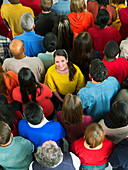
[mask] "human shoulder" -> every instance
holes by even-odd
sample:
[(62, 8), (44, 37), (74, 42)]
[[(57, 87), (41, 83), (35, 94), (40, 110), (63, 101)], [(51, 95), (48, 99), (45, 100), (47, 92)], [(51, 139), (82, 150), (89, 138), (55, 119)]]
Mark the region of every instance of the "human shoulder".
[(50, 66), (47, 72), (47, 73), (51, 74), (55, 74), (53, 73), (56, 72), (56, 68), (54, 63), (51, 67)]

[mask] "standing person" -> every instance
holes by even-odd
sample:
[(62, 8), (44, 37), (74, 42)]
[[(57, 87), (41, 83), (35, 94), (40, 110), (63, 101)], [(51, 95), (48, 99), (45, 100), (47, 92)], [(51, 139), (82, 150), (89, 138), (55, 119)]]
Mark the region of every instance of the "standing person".
[(94, 20), (95, 25), (98, 25), (97, 20), (98, 11), (101, 9), (106, 9), (108, 12), (110, 16), (110, 17), (107, 24), (109, 26), (111, 26), (114, 20), (115, 22), (116, 18), (116, 11), (113, 7), (109, 5), (109, 0), (89, 0), (87, 3), (87, 10), (93, 14)]
[(51, 32), (52, 32), (52, 29), (56, 20), (58, 19), (59, 14), (52, 12), (51, 13), (51, 9), (53, 5), (53, 0), (40, 0), (40, 5), (42, 9), (42, 13), (39, 14), (35, 19), (35, 33), (42, 36), (45, 36), (46, 33)]
[(80, 138), (81, 137), (83, 137), (85, 130), (88, 125), (93, 122), (93, 121), (92, 117), (87, 115), (83, 115), (83, 112), (81, 102), (79, 98), (75, 95), (73, 95), (69, 93), (65, 96), (62, 108), (62, 111), (59, 111), (57, 114), (57, 121), (61, 123), (66, 132), (66, 137), (65, 137), (69, 144), (70, 144), (74, 141)]
[(12, 137), (11, 130), (9, 126), (5, 123), (2, 121), (0, 121), (0, 164), (5, 170), (9, 169), (26, 170), (28, 169), (30, 164), (32, 161), (33, 157), (32, 153), (34, 152), (34, 146), (30, 141), (19, 136), (17, 137)]
[(89, 65), (90, 65), (92, 60), (98, 58), (102, 60), (101, 56), (99, 52), (93, 50), (92, 45), (92, 40), (89, 34), (90, 33), (84, 32), (80, 32), (82, 33), (78, 34), (76, 38), (75, 37), (74, 45), (73, 49), (71, 53), (71, 61), (78, 66), (81, 70), (84, 76), (87, 81), (89, 80)]
[(19, 79), (20, 86), (14, 89), (12, 95), (14, 100), (22, 103), (23, 105), (23, 110), (27, 104), (28, 103), (31, 101), (36, 102), (38, 102), (41, 106), (43, 110), (46, 117), (50, 116), (52, 113), (54, 109), (54, 107), (50, 99), (52, 96), (52, 92), (46, 85), (39, 83), (35, 80), (35, 77), (31, 70), (28, 68), (24, 68), (24, 67), (19, 71), (18, 75), (18, 79)]
[(69, 93), (75, 93), (83, 87), (85, 86), (85, 79), (78, 66), (75, 65), (71, 63), (68, 59), (68, 55), (66, 51), (62, 49), (61, 49), (54, 51), (54, 58), (55, 64), (49, 68), (45, 76), (45, 80), (44, 83), (51, 89), (55, 96), (55, 97), (60, 101), (61, 105), (64, 99), (64, 96)]
[(85, 11), (86, 7), (85, 2), (84, 0), (71, 0), (70, 3), (70, 7), (71, 13), (66, 15), (68, 16), (68, 17), (70, 21), (71, 25), (71, 26), (73, 33), (75, 33), (79, 34), (81, 32), (89, 30), (87, 29), (94, 26), (94, 21), (92, 13), (91, 13), (87, 11)]
[(108, 73), (107, 69), (103, 62), (100, 60), (98, 59), (92, 60), (89, 73), (90, 73), (90, 77), (92, 78), (92, 81), (88, 81), (86, 86), (81, 89), (80, 90), (77, 95), (80, 99), (82, 104), (83, 110), (87, 112), (87, 115), (90, 115), (93, 119), (96, 123), (97, 122), (103, 118), (105, 114), (109, 113), (111, 104), (115, 96), (119, 90), (120, 89), (120, 85), (116, 78), (112, 77), (110, 77), (106, 78)]
[(25, 49), (25, 55), (31, 57), (37, 56), (39, 52), (45, 52), (45, 49), (43, 45), (43, 41), (44, 37), (39, 35), (35, 34), (34, 28), (35, 28), (34, 20), (31, 14), (30, 13), (26, 13), (22, 15), (20, 19), (20, 25), (21, 27), (24, 31), (24, 33), (18, 36), (15, 36), (14, 39), (19, 39), (23, 42)]
[(92, 42), (94, 50), (99, 51), (101, 54), (103, 59), (104, 54), (103, 53), (103, 52), (106, 45), (109, 41), (113, 41), (117, 42), (118, 46), (120, 44), (121, 36), (118, 30), (116, 29), (118, 28), (107, 26), (107, 22), (108, 23), (110, 17), (109, 12), (105, 9), (100, 9), (97, 16), (97, 25), (99, 25), (93, 28), (89, 28), (88, 30), (88, 34), (89, 33), (92, 39)]
[(8, 4), (3, 4), (1, 8), (1, 15), (4, 20), (5, 24), (12, 30), (13, 38), (18, 35), (22, 34), (23, 32), (22, 28), (20, 26), (19, 22), (22, 15), (27, 12), (31, 13), (34, 18), (34, 14), (31, 8), (23, 6), (22, 5), (19, 1), (20, 0), (9, 0), (10, 3)]
[(84, 137), (81, 138), (77, 140), (72, 143), (71, 148), (72, 152), (73, 152), (78, 156), (81, 161), (81, 165), (80, 170), (94, 169), (97, 170), (104, 170), (107, 165), (108, 159), (111, 154), (113, 150), (115, 145), (110, 141), (105, 138), (104, 132), (100, 125), (96, 123), (92, 123), (86, 128), (85, 132)]

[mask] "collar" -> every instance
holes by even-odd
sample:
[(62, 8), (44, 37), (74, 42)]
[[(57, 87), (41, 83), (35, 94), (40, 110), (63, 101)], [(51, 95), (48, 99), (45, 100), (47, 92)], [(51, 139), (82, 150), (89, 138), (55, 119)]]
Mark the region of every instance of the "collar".
[(45, 125), (45, 124), (49, 122), (45, 117), (44, 117), (42, 122), (40, 124), (36, 125), (34, 125), (28, 122), (28, 125), (33, 128), (40, 128)]
[(30, 34), (28, 35), (32, 35), (35, 34), (35, 31), (30, 32), (32, 31), (28, 32), (24, 31), (25, 36), (26, 35)]

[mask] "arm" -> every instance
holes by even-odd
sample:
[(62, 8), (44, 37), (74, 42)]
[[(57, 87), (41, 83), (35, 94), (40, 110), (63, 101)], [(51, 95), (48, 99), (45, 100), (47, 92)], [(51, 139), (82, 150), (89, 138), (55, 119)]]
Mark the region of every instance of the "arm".
[(55, 91), (54, 94), (58, 99), (59, 101), (63, 102), (64, 100), (64, 98), (63, 100), (57, 91)]

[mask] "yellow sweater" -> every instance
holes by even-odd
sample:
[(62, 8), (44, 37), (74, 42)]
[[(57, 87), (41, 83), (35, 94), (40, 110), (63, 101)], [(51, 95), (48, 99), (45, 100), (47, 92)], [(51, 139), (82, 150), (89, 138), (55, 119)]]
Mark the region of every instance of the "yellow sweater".
[(80, 90), (81, 88), (85, 86), (85, 79), (81, 71), (78, 66), (74, 65), (74, 66), (76, 69), (77, 70), (75, 75), (73, 81), (70, 81), (69, 78), (69, 74), (64, 75), (57, 72), (56, 69), (55, 64), (51, 66), (48, 70), (45, 76), (45, 79), (44, 84), (46, 84), (52, 91), (53, 92), (57, 91), (58, 92), (61, 94), (66, 95), (66, 94), (75, 92), (76, 90)]

